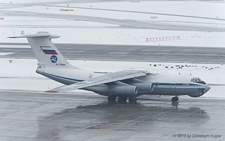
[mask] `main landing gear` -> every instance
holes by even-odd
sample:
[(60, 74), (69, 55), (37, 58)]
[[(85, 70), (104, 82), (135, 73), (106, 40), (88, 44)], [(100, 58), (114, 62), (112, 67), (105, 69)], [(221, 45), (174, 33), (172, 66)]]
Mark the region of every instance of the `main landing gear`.
[(174, 98), (173, 96), (171, 100), (172, 102), (176, 102), (180, 99), (176, 96)]
[(108, 101), (111, 102), (115, 102), (116, 98), (116, 96), (108, 96)]
[[(118, 96), (118, 102), (121, 103), (126, 103), (128, 98), (129, 102), (130, 103), (136, 103), (137, 101), (137, 99), (132, 97), (129, 97), (129, 98), (126, 96)], [(108, 101), (111, 102), (115, 102), (117, 97), (112, 95), (110, 96), (108, 96)]]
[(118, 102), (122, 103), (127, 101), (127, 97), (125, 96), (119, 96), (118, 98)]

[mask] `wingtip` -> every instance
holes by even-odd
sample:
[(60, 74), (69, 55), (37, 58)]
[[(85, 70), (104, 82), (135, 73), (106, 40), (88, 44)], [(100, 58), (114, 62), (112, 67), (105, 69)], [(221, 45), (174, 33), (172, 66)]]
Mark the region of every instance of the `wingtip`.
[(6, 37), (9, 38), (18, 38), (16, 36), (12, 36), (10, 37)]
[(53, 93), (57, 93), (58, 91), (53, 90), (49, 90), (44, 92)]

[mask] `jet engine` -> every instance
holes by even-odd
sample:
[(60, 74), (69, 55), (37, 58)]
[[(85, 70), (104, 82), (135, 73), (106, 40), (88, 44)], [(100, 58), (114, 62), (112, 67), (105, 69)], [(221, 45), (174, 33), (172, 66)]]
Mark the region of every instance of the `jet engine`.
[(128, 95), (136, 95), (138, 92), (138, 88), (135, 86), (131, 86), (127, 85), (129, 86), (116, 86), (110, 89), (110, 92), (113, 94), (118, 94), (121, 95), (119, 94), (123, 95), (121, 94)]
[(152, 92), (154, 88), (154, 85), (151, 83), (133, 83), (130, 85), (136, 86), (137, 87), (139, 91), (143, 91)]
[(138, 94), (138, 88), (136, 86), (126, 85), (117, 85), (109, 86), (104, 84), (102, 85), (94, 86), (85, 88), (85, 90), (87, 90), (95, 92), (102, 95), (107, 95), (111, 94), (120, 95), (134, 95)]
[(154, 84), (152, 83), (143, 81), (135, 78), (135, 79), (121, 81), (124, 83), (128, 84), (129, 85), (136, 86), (137, 87), (139, 92), (152, 92), (154, 88)]

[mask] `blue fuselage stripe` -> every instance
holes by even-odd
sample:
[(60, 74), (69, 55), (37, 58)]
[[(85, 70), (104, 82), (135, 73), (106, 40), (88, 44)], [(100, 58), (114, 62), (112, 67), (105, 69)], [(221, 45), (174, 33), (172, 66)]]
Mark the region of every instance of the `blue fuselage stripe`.
[(59, 76), (47, 73), (43, 72), (41, 73), (39, 73), (47, 76), (51, 76), (59, 78), (64, 79), (71, 81), (81, 82), (85, 80), (83, 80), (73, 79)]
[(189, 83), (160, 83), (154, 82), (156, 83), (152, 83), (159, 86), (160, 85), (168, 85), (181, 86), (201, 86), (201, 85)]

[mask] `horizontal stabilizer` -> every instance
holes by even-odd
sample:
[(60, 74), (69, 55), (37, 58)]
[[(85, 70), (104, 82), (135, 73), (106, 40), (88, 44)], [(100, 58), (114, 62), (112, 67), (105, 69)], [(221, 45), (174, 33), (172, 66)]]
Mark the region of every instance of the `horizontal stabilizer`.
[(7, 37), (10, 38), (34, 38), (45, 37), (54, 38), (58, 38), (61, 36), (49, 34), (48, 32), (38, 32), (35, 34), (25, 35), (21, 36), (17, 36)]

